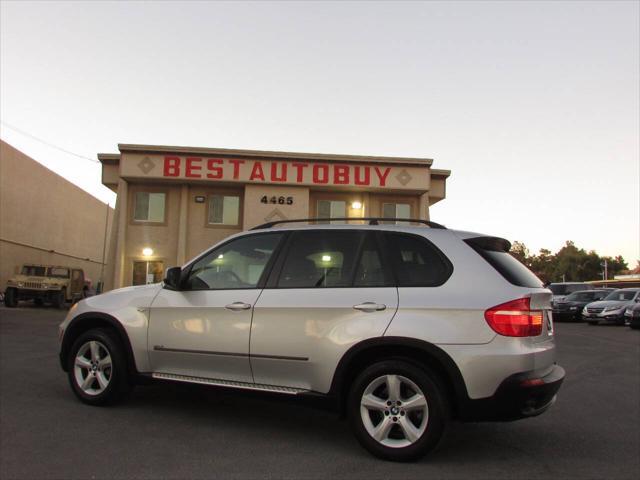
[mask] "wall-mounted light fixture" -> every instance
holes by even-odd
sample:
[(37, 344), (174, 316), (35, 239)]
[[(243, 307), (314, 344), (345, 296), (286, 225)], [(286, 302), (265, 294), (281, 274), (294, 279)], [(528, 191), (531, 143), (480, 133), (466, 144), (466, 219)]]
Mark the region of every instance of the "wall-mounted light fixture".
[(351, 203), (351, 208), (354, 209), (358, 210), (362, 208), (362, 203), (359, 201), (355, 201)]
[(143, 256), (148, 257), (153, 255), (153, 249), (149, 247), (144, 247), (142, 251)]

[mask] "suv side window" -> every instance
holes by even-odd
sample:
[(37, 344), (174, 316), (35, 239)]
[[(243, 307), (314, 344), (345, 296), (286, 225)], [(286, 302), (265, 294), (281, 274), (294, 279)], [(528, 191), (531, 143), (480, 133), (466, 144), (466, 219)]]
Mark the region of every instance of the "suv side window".
[(396, 276), (398, 287), (427, 287), (443, 285), (450, 276), (453, 270), (451, 263), (446, 258), (435, 246), (421, 236), (399, 233), (387, 233), (386, 238), (389, 246), (388, 250)]
[(332, 231), (314, 230), (312, 231), (297, 231), (293, 232), (287, 248), (287, 254), (284, 260), (277, 284), (277, 288), (318, 288), (347, 287), (351, 286), (358, 252), (361, 243), (364, 238), (364, 232), (331, 230)]
[(392, 275), (388, 268), (385, 268), (376, 240), (373, 234), (367, 233), (360, 254), (353, 285), (355, 287), (372, 287), (395, 286)]
[(235, 239), (208, 253), (193, 264), (185, 284), (186, 290), (251, 289), (257, 288), (259, 282), (269, 261), (283, 236), (282, 232), (246, 236)]

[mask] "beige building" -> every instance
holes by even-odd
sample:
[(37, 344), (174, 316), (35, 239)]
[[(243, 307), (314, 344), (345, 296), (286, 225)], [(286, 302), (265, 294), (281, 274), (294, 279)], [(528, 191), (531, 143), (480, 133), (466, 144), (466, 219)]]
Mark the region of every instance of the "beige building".
[(446, 184), (450, 171), (433, 169), (431, 159), (298, 153), (120, 144), (118, 154), (98, 154), (103, 166), (103, 183), (118, 194), (107, 264), (106, 289), (161, 280), (163, 272), (168, 267), (182, 264), (227, 236), (272, 220), (318, 217), (324, 218), (376, 216), (380, 217), (429, 219), (429, 206), (445, 198)]
[(104, 271), (103, 262), (106, 234), (113, 217), (113, 210), (102, 202), (3, 141), (0, 141), (0, 289), (4, 291), (7, 281), (24, 263), (50, 264), (83, 269), (86, 276), (96, 285)]

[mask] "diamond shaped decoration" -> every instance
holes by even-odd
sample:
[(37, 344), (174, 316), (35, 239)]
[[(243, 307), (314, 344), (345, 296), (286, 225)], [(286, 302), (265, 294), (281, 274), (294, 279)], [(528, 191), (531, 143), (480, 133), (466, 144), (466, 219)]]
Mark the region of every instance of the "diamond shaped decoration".
[(140, 161), (137, 165), (140, 169), (145, 175), (155, 168), (155, 164), (149, 157), (145, 157), (144, 159)]
[(412, 180), (412, 176), (404, 169), (395, 177), (403, 186), (405, 186)]
[(277, 208), (274, 209), (274, 210), (270, 212), (267, 216), (264, 217), (264, 221), (267, 222), (278, 220), (285, 220), (288, 218)]

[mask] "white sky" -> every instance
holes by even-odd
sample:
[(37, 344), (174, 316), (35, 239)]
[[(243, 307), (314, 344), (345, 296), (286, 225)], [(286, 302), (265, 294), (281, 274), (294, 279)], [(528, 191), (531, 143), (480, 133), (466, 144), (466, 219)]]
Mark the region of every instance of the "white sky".
[[(603, 255), (622, 254), (632, 267), (640, 256), (640, 32), (640, 2), (442, 2), (378, 3), (66, 2), (1, 2), (0, 113), (2, 121), (68, 150), (94, 159), (97, 152), (117, 152), (117, 142), (355, 154), (433, 157), (435, 168), (452, 169), (446, 199), (432, 208), (432, 219), (455, 228), (479, 231), (525, 242), (533, 252), (544, 246), (556, 252), (568, 238)], [(101, 185), (99, 165), (56, 151), (2, 125), (0, 137), (103, 200), (113, 202), (113, 194)]]

